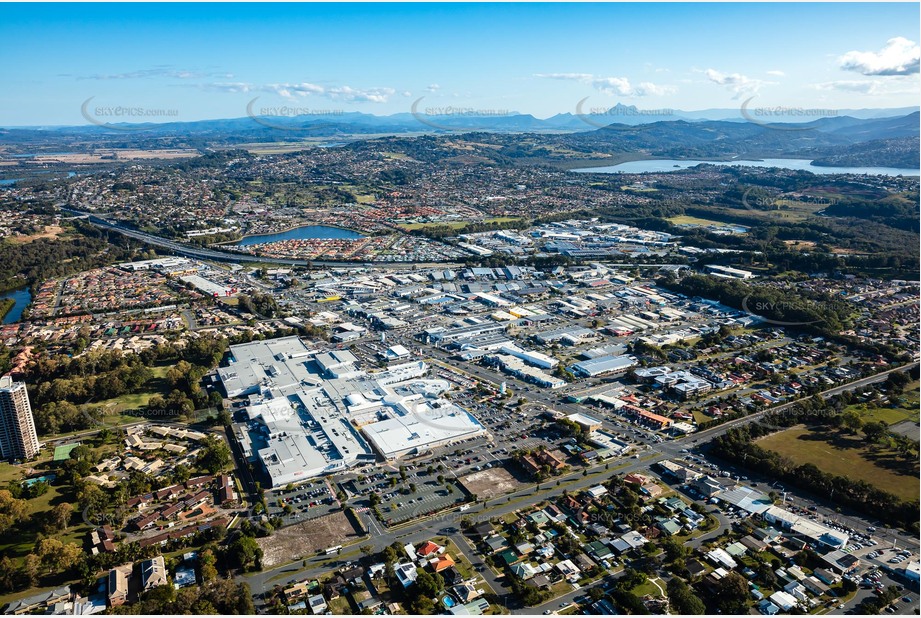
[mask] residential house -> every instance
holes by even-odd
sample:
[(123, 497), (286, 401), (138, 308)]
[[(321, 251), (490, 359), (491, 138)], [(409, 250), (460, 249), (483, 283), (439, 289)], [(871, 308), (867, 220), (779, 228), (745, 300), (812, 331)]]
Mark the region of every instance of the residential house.
[(162, 555), (151, 559), (143, 561), (140, 568), (141, 576), (142, 590), (147, 591), (153, 588), (167, 584), (167, 574), (164, 559)]

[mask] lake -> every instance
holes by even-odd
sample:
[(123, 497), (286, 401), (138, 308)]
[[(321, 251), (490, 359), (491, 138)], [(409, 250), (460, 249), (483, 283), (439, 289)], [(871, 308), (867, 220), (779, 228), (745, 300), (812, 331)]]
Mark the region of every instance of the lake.
[(908, 176), (919, 176), (919, 170), (881, 167), (825, 167), (812, 165), (811, 160), (805, 159), (764, 159), (762, 160), (706, 161), (694, 160), (643, 160), (627, 162), (611, 166), (574, 169), (573, 172), (588, 173), (654, 173), (671, 172), (689, 168), (701, 164), (762, 167), (775, 167), (796, 170), (803, 170), (818, 174), (862, 174), (895, 176), (899, 175)]
[(362, 234), (346, 229), (320, 225), (312, 225), (294, 228), (281, 233), (247, 236), (237, 242), (235, 246), (249, 246), (289, 240), (314, 239), (356, 239), (365, 238)]
[(31, 303), (31, 295), (28, 287), (24, 287), (18, 289), (0, 293), (0, 299), (13, 299), (15, 303), (11, 310), (3, 317), (2, 322), (4, 324), (14, 323), (20, 319), (24, 310)]

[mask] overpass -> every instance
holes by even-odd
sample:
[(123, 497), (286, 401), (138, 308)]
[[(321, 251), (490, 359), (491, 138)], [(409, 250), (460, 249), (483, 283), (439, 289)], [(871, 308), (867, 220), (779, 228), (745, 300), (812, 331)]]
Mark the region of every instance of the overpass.
[(198, 259), (222, 262), (272, 264), (307, 267), (349, 267), (399, 269), (434, 268), (454, 268), (459, 266), (460, 262), (369, 262), (321, 261), (274, 257), (262, 257), (249, 254), (224, 251), (206, 247), (197, 247), (126, 227), (93, 214), (62, 207), (62, 210), (77, 217), (85, 218), (92, 225), (166, 250), (176, 255)]

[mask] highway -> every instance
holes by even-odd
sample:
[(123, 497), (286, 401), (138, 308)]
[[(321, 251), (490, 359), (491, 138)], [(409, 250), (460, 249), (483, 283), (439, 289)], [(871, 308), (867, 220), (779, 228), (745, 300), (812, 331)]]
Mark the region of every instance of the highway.
[(169, 251), (177, 255), (204, 260), (238, 263), (280, 264), (292, 266), (340, 268), (344, 267), (374, 269), (399, 269), (410, 270), (420, 268), (455, 268), (459, 264), (454, 262), (412, 262), (345, 262), (304, 260), (288, 258), (255, 256), (251, 254), (217, 250), (204, 247), (197, 247), (125, 227), (107, 220), (96, 215), (62, 207), (62, 210), (78, 217), (85, 217), (90, 224)]

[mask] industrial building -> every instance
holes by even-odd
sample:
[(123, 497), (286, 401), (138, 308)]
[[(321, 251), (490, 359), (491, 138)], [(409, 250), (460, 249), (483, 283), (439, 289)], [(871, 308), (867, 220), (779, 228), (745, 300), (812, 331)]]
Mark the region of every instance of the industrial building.
[(274, 488), (375, 461), (375, 452), (387, 460), (484, 433), (485, 429), (471, 414), (440, 396), (451, 387), (446, 380), (423, 379), (429, 368), (421, 361), (400, 364), (376, 373), (366, 373), (351, 352), (342, 350), (323, 351), (311, 349), (295, 336), (231, 346), (231, 363), (217, 371), (230, 397), (249, 396), (245, 423), (238, 423), (234, 432), (246, 458), (261, 463)]
[(753, 272), (720, 265), (712, 264), (706, 266), (706, 269), (709, 274), (716, 276), (728, 278), (743, 279), (751, 279), (755, 276)]

